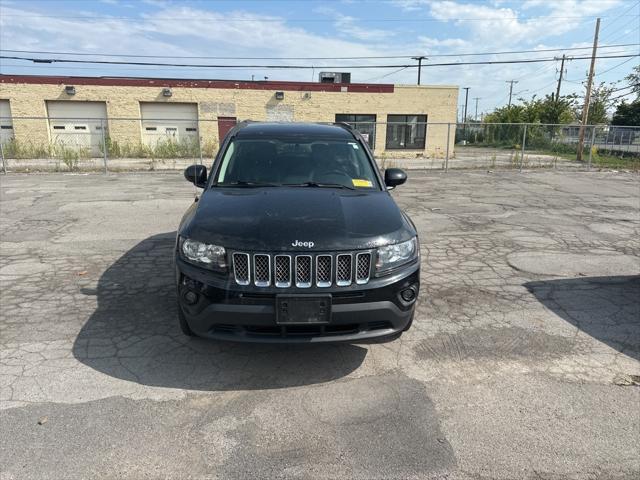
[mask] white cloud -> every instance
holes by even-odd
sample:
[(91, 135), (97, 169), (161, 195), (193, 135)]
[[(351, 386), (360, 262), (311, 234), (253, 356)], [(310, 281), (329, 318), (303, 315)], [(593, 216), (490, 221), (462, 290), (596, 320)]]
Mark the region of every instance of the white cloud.
[(347, 15), (341, 13), (332, 8), (324, 6), (314, 9), (314, 12), (320, 14), (327, 16), (334, 19), (333, 26), (339, 33), (337, 34), (344, 38), (352, 38), (358, 40), (373, 42), (377, 42), (387, 40), (396, 35), (394, 31), (378, 29), (367, 27), (362, 27), (357, 24), (357, 18)]
[[(0, 42), (5, 49), (41, 50), (176, 56), (277, 57), (329, 57), (436, 54), (440, 53), (555, 48), (565, 46), (567, 37), (558, 37), (553, 30), (575, 30), (585, 24), (585, 19), (554, 19), (550, 17), (598, 14), (616, 4), (616, 0), (587, 0), (579, 4), (572, 0), (541, 6), (544, 15), (533, 17), (534, 7), (527, 11), (528, 18), (523, 19), (520, 12), (497, 2), (482, 4), (440, 0), (401, 0), (410, 8), (418, 8), (447, 25), (444, 34), (431, 33), (431, 29), (409, 34), (405, 24), (393, 24), (393, 30), (366, 28), (358, 20), (358, 15), (346, 15), (343, 11), (327, 9), (315, 12), (332, 20), (325, 31), (312, 32), (298, 24), (288, 24), (284, 18), (241, 10), (223, 13), (215, 10), (215, 4), (194, 8), (181, 4), (156, 4), (153, 12), (141, 15), (137, 21), (120, 18), (116, 12), (113, 18), (82, 19), (74, 18), (42, 18), (47, 14), (59, 16), (60, 12), (49, 10), (32, 11), (20, 6), (3, 3), (3, 14), (0, 18)], [(471, 97), (482, 97), (481, 105), (493, 106), (506, 95), (505, 80), (519, 79), (518, 90), (534, 91), (554, 81), (557, 63), (486, 66), (422, 67), (423, 83), (471, 86)], [(61, 74), (163, 76), (188, 76), (194, 78), (244, 78), (268, 76), (272, 79), (311, 81), (324, 66), (363, 64), (376, 65), (382, 62), (378, 59), (352, 61), (314, 61), (315, 70), (262, 70), (258, 68), (239, 70), (149, 68), (128, 66), (110, 68), (88, 65), (78, 67), (31, 65), (27, 72), (37, 74)], [(351, 69), (353, 81), (372, 79), (392, 83), (415, 83), (415, 67), (392, 74), (392, 69)], [(246, 60), (201, 60), (202, 63), (237, 64), (292, 63), (310, 65), (310, 61)], [(588, 63), (575, 61), (568, 64), (570, 80), (581, 80)], [(593, 29), (589, 26), (580, 37), (576, 36), (576, 46), (589, 45)], [(598, 68), (611, 67), (624, 59), (615, 59), (608, 62), (598, 60)], [(404, 58), (382, 61), (394, 64), (415, 63)], [(486, 21), (461, 21), (457, 18), (486, 18)], [(566, 83), (566, 93), (582, 85)], [(434, 58), (427, 63), (444, 60), (455, 62), (455, 58)], [(389, 9), (389, 17), (398, 17), (398, 10)], [(625, 70), (621, 68), (612, 72), (622, 78)], [(3, 62), (2, 70), (8, 71), (6, 65), (13, 62)]]
[[(394, 4), (407, 11), (421, 11), (429, 14), (432, 18), (453, 24), (468, 31), (474, 42), (479, 43), (486, 47), (506, 46), (510, 44), (538, 42), (542, 38), (558, 37), (579, 28), (585, 21), (585, 17), (602, 13), (622, 4), (622, 0), (568, 0), (551, 2), (547, 0), (528, 0), (518, 6), (523, 10), (529, 10), (530, 16), (524, 17), (513, 7), (502, 6), (504, 2), (478, 3), (466, 3), (453, 0), (393, 0)], [(530, 11), (537, 8), (545, 12), (534, 16)]]
[[(503, 7), (495, 8), (484, 5), (472, 3), (460, 3), (449, 0), (429, 2), (429, 13), (436, 19), (453, 22), (459, 26), (463, 25), (468, 28), (474, 38), (480, 41), (485, 45), (504, 45), (508, 43), (528, 43), (545, 38), (562, 35), (577, 28), (585, 19), (576, 17), (595, 14), (605, 11), (618, 4), (619, 0), (586, 0), (579, 2), (572, 0), (552, 3), (553, 7), (545, 14), (540, 16), (521, 19), (518, 12), (511, 8)], [(479, 20), (458, 20), (460, 19), (481, 19)]]
[(403, 11), (413, 12), (422, 10), (425, 4), (428, 4), (428, 0), (391, 0), (391, 4), (402, 9)]
[(434, 54), (440, 51), (439, 47), (452, 48), (454, 52), (462, 52), (464, 48), (469, 48), (473, 46), (473, 43), (460, 38), (452, 38), (440, 39), (423, 36), (419, 36), (418, 39), (420, 45), (425, 48), (432, 50)]

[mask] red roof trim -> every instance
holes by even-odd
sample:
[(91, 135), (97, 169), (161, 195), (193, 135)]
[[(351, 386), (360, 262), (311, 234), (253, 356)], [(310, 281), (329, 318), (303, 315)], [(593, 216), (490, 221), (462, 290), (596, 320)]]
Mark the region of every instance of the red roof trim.
[(394, 84), (366, 84), (362, 83), (334, 84), (307, 82), (273, 81), (216, 80), (135, 78), (119, 77), (91, 77), (57, 76), (9, 75), (0, 75), (0, 83), (29, 84), (60, 84), (110, 86), (149, 87), (203, 88), (228, 89), (267, 90), (341, 92), (344, 87), (348, 92), (367, 93), (394, 93)]

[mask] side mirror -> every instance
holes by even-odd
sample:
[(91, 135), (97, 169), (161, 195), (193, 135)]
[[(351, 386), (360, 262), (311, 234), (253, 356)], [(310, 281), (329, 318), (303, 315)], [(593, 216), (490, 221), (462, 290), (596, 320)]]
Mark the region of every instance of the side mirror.
[(402, 169), (394, 168), (389, 168), (385, 170), (384, 178), (385, 184), (388, 188), (393, 188), (397, 186), (405, 183), (407, 179), (407, 175)]
[(205, 187), (207, 180), (207, 170), (206, 166), (202, 165), (191, 165), (184, 170), (184, 176), (188, 181), (201, 188)]

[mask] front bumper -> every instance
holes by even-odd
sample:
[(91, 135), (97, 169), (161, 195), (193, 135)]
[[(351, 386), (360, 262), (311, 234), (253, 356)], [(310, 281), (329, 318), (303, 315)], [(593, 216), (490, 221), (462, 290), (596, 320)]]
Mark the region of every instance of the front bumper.
[[(193, 266), (177, 258), (176, 271), (179, 305), (190, 328), (198, 336), (220, 340), (269, 343), (300, 343), (351, 342), (388, 337), (401, 332), (411, 323), (416, 301), (405, 302), (399, 292), (410, 287), (414, 289), (417, 297), (419, 289), (419, 262), (415, 262), (390, 276), (371, 279), (368, 284), (326, 288), (289, 289), (263, 288), (238, 285), (229, 278), (221, 278), (215, 274)], [(327, 324), (281, 325), (276, 324), (276, 294), (332, 294), (331, 321)], [(196, 292), (198, 301), (190, 305), (185, 299), (186, 292)]]

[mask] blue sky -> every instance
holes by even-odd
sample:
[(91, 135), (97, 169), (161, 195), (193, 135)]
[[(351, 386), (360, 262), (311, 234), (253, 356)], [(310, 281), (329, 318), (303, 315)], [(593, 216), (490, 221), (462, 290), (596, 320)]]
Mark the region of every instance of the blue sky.
[[(306, 80), (316, 79), (323, 66), (405, 64), (407, 59), (330, 60), (212, 60), (184, 59), (191, 56), (250, 57), (339, 57), (354, 56), (431, 55), (563, 48), (590, 47), (597, 15), (602, 17), (600, 45), (640, 44), (640, 0), (553, 0), (502, 1), (412, 0), (235, 1), (105, 0), (83, 1), (0, 1), (0, 47), (5, 50), (38, 50), (96, 54), (85, 58), (118, 59), (98, 54), (176, 56), (172, 59), (140, 59), (146, 61), (194, 63), (255, 64), (292, 64), (314, 66), (314, 70), (266, 70), (258, 68), (219, 69), (61, 64), (45, 65), (3, 59), (0, 64), (1, 73), (56, 75), (100, 75), (243, 79)], [(515, 79), (514, 98), (554, 92), (560, 62), (543, 63), (475, 66), (425, 67), (422, 71), (422, 84), (451, 84), (470, 88), (470, 113), (475, 109), (474, 97), (479, 97), (479, 112), (488, 111), (507, 102), (508, 80)], [(353, 82), (416, 83), (416, 69), (374, 69), (351, 70)], [(598, 59), (596, 82), (620, 82), (639, 62), (637, 58)], [(552, 58), (562, 51), (506, 55), (431, 57), (425, 63), (526, 58)], [(582, 92), (588, 61), (574, 60), (566, 63), (567, 71), (562, 93)], [(640, 53), (640, 47), (635, 45), (601, 50), (600, 55)], [(576, 56), (589, 56), (590, 49), (566, 52)]]

